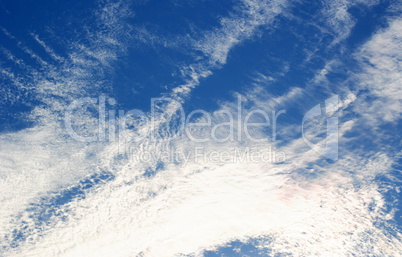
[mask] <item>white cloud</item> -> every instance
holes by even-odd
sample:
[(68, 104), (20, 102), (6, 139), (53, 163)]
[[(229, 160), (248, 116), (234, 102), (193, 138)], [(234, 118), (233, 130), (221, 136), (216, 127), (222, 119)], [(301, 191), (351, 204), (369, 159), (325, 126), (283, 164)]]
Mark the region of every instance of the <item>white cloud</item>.
[(194, 42), (195, 49), (199, 49), (209, 58), (209, 62), (213, 65), (221, 65), (225, 64), (230, 50), (237, 45), (246, 39), (250, 38), (260, 26), (269, 24), (273, 21), (275, 17), (284, 11), (288, 4), (287, 1), (280, 0), (267, 2), (263, 1), (245, 0), (241, 2), (238, 13), (233, 14), (229, 17), (222, 18), (220, 22), (220, 28), (209, 32), (205, 33), (203, 40)]
[(349, 12), (349, 9), (352, 7), (362, 5), (370, 7), (378, 3), (378, 0), (355, 0), (351, 1), (347, 0), (337, 0), (333, 1), (329, 0), (330, 1), (324, 1), (324, 7), (322, 10), (323, 15), (322, 19), (328, 26), (329, 32), (334, 35), (334, 39), (331, 45), (337, 44), (341, 42), (347, 38), (350, 34), (354, 26), (356, 21)]
[[(87, 72), (99, 66), (107, 70), (119, 51), (124, 51), (125, 45), (115, 50), (117, 34), (98, 35), (102, 43), (86, 46), (76, 45), (75, 51), (70, 54), (71, 63), (59, 71), (52, 70), (47, 73), (58, 80), (54, 83), (41, 76), (36, 77), (37, 91), (50, 108), (37, 108), (34, 113), (42, 120), (40, 126), (12, 134), (1, 135), (0, 142), (4, 146), (0, 152), (2, 176), (0, 180), (2, 212), (0, 229), (2, 238), (16, 229), (28, 231), (26, 242), (16, 249), (7, 248), (3, 256), (98, 256), (124, 256), (165, 257), (181, 254), (201, 253), (207, 249), (213, 249), (232, 240), (246, 240), (253, 237), (270, 236), (275, 240), (263, 242), (261, 246), (270, 248), (275, 252), (287, 252), (299, 256), (348, 256), (358, 252), (370, 255), (397, 256), (402, 246), (398, 231), (396, 237), (389, 236), (376, 222), (388, 220), (389, 216), (384, 210), (385, 202), (377, 186), (371, 182), (378, 174), (386, 173), (392, 164), (392, 158), (381, 152), (373, 156), (363, 156), (356, 150), (345, 147), (349, 155), (335, 163), (326, 163), (320, 155), (309, 149), (301, 138), (294, 138), (296, 125), (282, 128), (292, 135), (277, 148), (288, 155), (288, 160), (279, 164), (235, 161), (228, 163), (208, 161), (201, 164), (192, 159), (188, 162), (168, 163), (153, 177), (143, 177), (145, 168), (154, 168), (155, 162), (119, 161), (117, 144), (82, 144), (65, 139), (66, 134), (60, 126), (59, 114), (71, 99), (93, 89), (85, 82)], [(205, 33), (197, 46), (207, 57), (207, 61), (188, 69), (189, 82), (172, 90), (172, 95), (179, 99), (200, 83), (200, 79), (209, 76), (212, 68), (225, 64), (230, 50), (238, 44), (251, 37), (258, 27), (270, 23), (285, 5), (278, 1), (263, 3), (255, 1), (243, 1), (239, 12), (221, 20), (221, 27)], [(398, 79), (400, 22), (394, 22), (385, 32), (374, 37), (362, 50), (371, 62), (362, 78), (377, 96), (398, 102), (397, 84), (385, 77), (383, 71)], [(40, 197), (48, 197), (48, 192), (55, 192), (101, 170), (111, 171), (116, 178), (100, 187), (87, 191), (84, 199), (74, 199), (57, 210), (68, 217), (63, 221), (54, 216), (47, 224), (37, 225), (36, 217), (31, 217), (27, 208), (32, 201), (40, 204)], [(294, 88), (283, 94), (275, 97), (256, 84), (253, 89), (242, 95), (248, 104), (248, 111), (258, 108), (265, 110), (284, 108), (305, 97), (301, 88)], [(131, 13), (112, 2), (113, 8), (103, 8), (100, 17), (108, 23), (120, 25), (116, 11), (123, 9), (123, 14)], [(201, 144), (205, 150), (218, 152), (233, 151), (233, 147), (242, 147), (244, 142), (214, 143)], [(185, 153), (197, 146), (185, 139), (179, 139), (167, 145)], [(341, 101), (341, 108), (334, 113), (346, 112), (356, 101), (356, 94), (349, 93)], [(166, 115), (173, 116), (178, 107), (173, 104), (164, 109), (157, 125), (166, 125)], [(88, 125), (87, 132), (94, 132), (96, 119), (84, 112), (79, 118)], [(141, 144), (153, 154), (162, 148), (163, 143), (146, 140)], [(340, 136), (355, 128), (356, 119), (341, 124)], [(224, 102), (219, 109), (237, 113), (237, 102)], [(225, 120), (217, 111), (211, 113), (214, 125)], [(343, 5), (335, 20), (347, 20)], [(256, 146), (260, 151), (269, 147), (272, 141)], [(25, 224), (14, 220), (20, 213)], [(332, 25), (339, 30), (343, 21)], [(9, 247), (10, 240), (5, 240), (3, 244)], [(384, 82), (391, 86), (382, 89)], [(260, 136), (265, 131), (255, 131)], [(325, 76), (325, 70), (319, 74)]]
[(363, 67), (363, 71), (359, 76), (361, 83), (361, 88), (369, 90), (371, 95), (376, 98), (366, 104), (364, 102), (362, 108), (366, 109), (367, 117), (371, 119), (389, 121), (399, 120), (402, 109), (402, 87), (400, 86), (402, 82), (402, 68), (400, 64), (402, 61), (402, 19), (391, 20), (388, 28), (382, 30), (364, 45), (357, 56), (361, 62)]

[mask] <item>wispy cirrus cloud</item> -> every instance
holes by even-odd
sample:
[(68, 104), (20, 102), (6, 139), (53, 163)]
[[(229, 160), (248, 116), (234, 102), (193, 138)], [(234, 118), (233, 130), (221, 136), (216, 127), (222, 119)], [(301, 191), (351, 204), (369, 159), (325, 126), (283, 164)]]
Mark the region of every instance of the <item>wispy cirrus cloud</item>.
[(358, 57), (362, 65), (363, 72), (358, 76), (361, 81), (361, 89), (368, 89), (371, 95), (374, 99), (361, 104), (365, 110), (366, 117), (370, 119), (392, 122), (399, 120), (402, 109), (402, 91), (401, 87), (402, 77), (402, 69), (400, 65), (402, 58), (402, 49), (401, 45), (402, 41), (402, 19), (390, 20), (389, 27), (380, 31), (379, 33), (373, 36), (371, 40), (366, 43), (358, 54)]
[[(344, 154), (337, 162), (332, 163), (310, 149), (301, 138), (298, 124), (285, 125), (279, 128), (278, 141), (251, 145), (261, 152), (272, 146), (288, 155), (288, 160), (279, 163), (244, 161), (220, 162), (210, 161), (162, 162), (162, 168), (158, 168), (159, 159), (142, 162), (126, 159), (118, 154), (116, 143), (80, 143), (68, 138), (59, 119), (70, 101), (99, 88), (93, 87), (87, 73), (106, 71), (127, 46), (118, 44), (120, 34), (113, 29), (120, 26), (120, 12), (131, 15), (124, 3), (106, 3), (98, 13), (111, 33), (94, 34), (92, 44), (76, 46), (69, 56), (71, 61), (59, 71), (50, 69), (47, 74), (58, 82), (38, 76), (38, 92), (47, 106), (35, 110), (34, 115), (42, 117), (40, 126), (2, 136), (1, 165), (4, 177), (1, 181), (3, 190), (1, 203), (5, 206), (1, 219), (6, 221), (1, 228), (5, 256), (150, 256), (202, 255), (205, 250), (217, 248), (232, 240), (246, 241), (251, 238), (269, 238), (260, 242), (260, 247), (269, 249), (274, 253), (312, 256), (316, 255), (341, 256), (359, 253), (370, 255), (398, 255), (401, 247), (400, 234), (390, 235), (379, 223), (385, 223), (393, 217), (385, 208), (385, 200), (373, 178), (392, 169), (393, 156), (380, 150), (372, 156), (347, 146), (353, 139), (346, 134), (356, 129), (365, 113), (357, 106), (356, 95), (349, 92), (340, 96), (340, 108), (333, 112), (340, 117), (340, 136)], [(286, 4), (279, 1), (268, 2), (242, 1), (236, 10), (226, 18), (222, 18), (219, 27), (203, 33), (200, 39), (194, 39), (195, 49), (201, 51), (205, 59), (183, 68), (188, 81), (172, 90), (171, 97), (178, 101), (184, 101), (191, 90), (215, 70), (225, 64), (231, 49), (251, 38), (259, 27), (270, 24)], [(358, 77), (376, 96), (398, 102), (396, 84), (384, 77), (384, 71), (391, 72), (398, 79), (398, 49), (399, 22), (392, 22), (390, 27), (374, 36), (361, 50), (363, 71)], [(267, 111), (276, 110), (311, 101), (309, 92), (312, 88), (292, 88), (279, 95), (273, 95), (257, 79), (251, 91), (240, 93), (246, 106), (243, 113), (238, 113), (238, 104), (235, 100), (222, 102), (218, 110), (210, 113), (212, 126), (226, 121), (230, 118), (221, 111), (228, 111), (236, 117), (256, 109)], [(51, 191), (60, 196), (62, 190), (105, 171), (113, 175), (106, 183), (86, 189), (84, 197), (75, 197), (57, 206), (57, 213), (44, 222), (33, 216), (29, 208), (34, 203), (40, 206), (47, 199), (51, 202)], [(166, 146), (186, 154), (197, 146), (209, 151), (233, 153), (235, 147), (250, 146), (249, 141), (194, 143), (184, 137), (168, 143), (153, 142), (148, 138), (134, 147), (143, 146), (148, 153), (155, 154)], [(169, 118), (174, 117), (179, 107), (176, 103), (159, 108), (155, 130), (162, 129), (162, 138), (170, 135)], [(97, 118), (84, 111), (75, 117), (84, 132), (91, 134), (98, 130)], [(339, 29), (344, 24), (336, 18), (333, 25)], [(264, 136), (266, 131), (256, 129), (254, 136)], [(157, 170), (152, 176), (143, 176), (148, 169)], [(396, 120), (396, 115), (386, 116), (386, 120)], [(383, 113), (394, 112), (394, 104)], [(381, 88), (385, 81), (394, 87)], [(321, 80), (327, 75), (319, 73)], [(221, 133), (225, 134), (227, 128), (223, 127)], [(372, 64), (364, 65), (366, 59)], [(21, 232), (20, 237), (12, 232)], [(18, 190), (22, 184), (25, 190)]]

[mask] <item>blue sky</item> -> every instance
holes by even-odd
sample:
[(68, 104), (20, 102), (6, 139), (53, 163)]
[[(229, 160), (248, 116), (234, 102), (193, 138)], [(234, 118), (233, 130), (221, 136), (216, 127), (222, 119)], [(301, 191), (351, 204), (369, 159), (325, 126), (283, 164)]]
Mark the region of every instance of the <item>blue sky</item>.
[(12, 1), (0, 1), (0, 256), (207, 256), (399, 256), (402, 243), (401, 181), (402, 43), (402, 6), (398, 1), (362, 0), (295, 1), (277, 0), (266, 1), (244, 0), (233, 1), (183, 0)]

